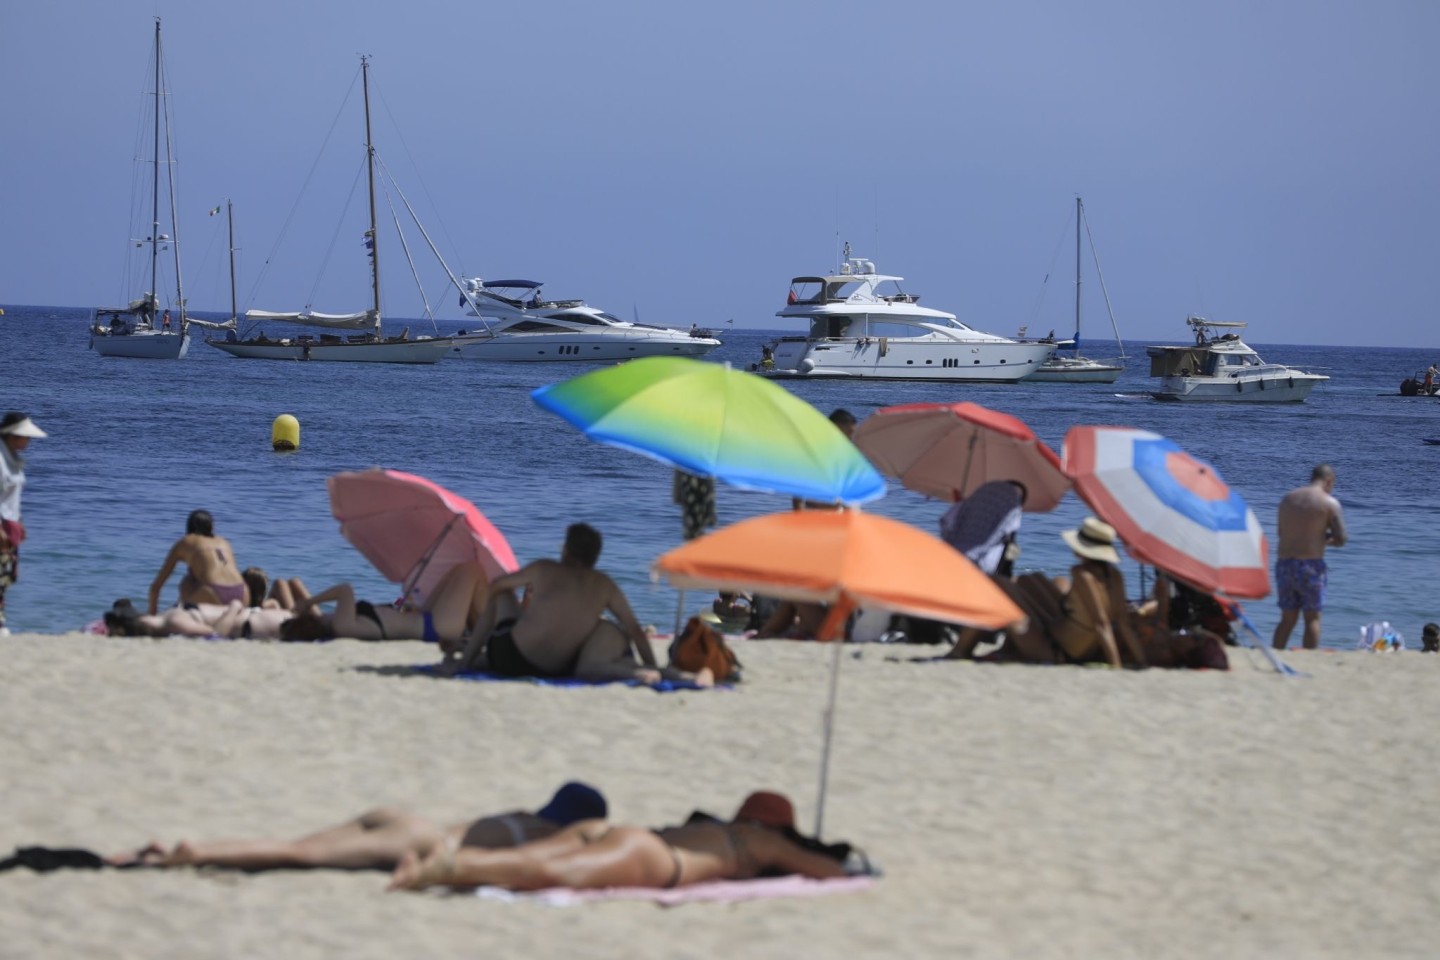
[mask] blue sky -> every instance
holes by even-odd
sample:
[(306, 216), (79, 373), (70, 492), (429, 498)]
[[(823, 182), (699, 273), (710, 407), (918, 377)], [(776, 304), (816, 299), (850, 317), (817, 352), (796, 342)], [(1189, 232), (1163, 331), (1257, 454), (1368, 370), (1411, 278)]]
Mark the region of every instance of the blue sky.
[[(1436, 346), (1432, 282), (1440, 262), (1439, 4), (1427, 0), (1190, 2), (888, 2), (736, 0), (722, 4), (540, 0), (504, 5), (439, 0), (82, 2), (7, 3), (0, 12), (0, 77), (6, 145), (0, 152), (0, 302), (85, 306), (136, 295), (121, 282), (153, 15), (162, 16), (175, 120), (187, 291), (194, 309), (228, 310), (221, 220), (205, 213), (226, 198), (235, 200), (241, 308), (361, 310), (368, 299), (357, 206), (344, 205), (362, 158), (357, 55), (371, 54), (377, 148), (453, 268), (475, 276), (543, 279), (549, 295), (577, 297), (646, 322), (775, 328), (790, 276), (830, 269), (844, 239), (933, 305), (994, 333), (1070, 327), (1074, 196), (1083, 196), (1117, 319), (1126, 339), (1183, 340), (1187, 313), (1250, 322), (1254, 342)], [(387, 315), (414, 318), (422, 306), (394, 242), (382, 233)], [(440, 317), (462, 317), (413, 231), (409, 238)], [(1087, 261), (1086, 335), (1104, 336), (1108, 323)]]

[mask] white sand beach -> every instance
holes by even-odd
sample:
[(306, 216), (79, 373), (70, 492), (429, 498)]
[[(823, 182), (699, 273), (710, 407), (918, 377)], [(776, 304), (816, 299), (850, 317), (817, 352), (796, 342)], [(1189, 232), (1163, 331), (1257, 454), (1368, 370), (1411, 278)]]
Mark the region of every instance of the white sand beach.
[[(564, 908), (436, 894), (386, 893), (384, 874), (326, 871), (249, 874), (195, 869), (0, 874), (0, 957), (520, 957), (1433, 957), (1440, 884), (1440, 824), (1429, 808), (1440, 791), (1440, 740), (1421, 720), (1440, 696), (1440, 656), (1292, 651), (1286, 658), (1310, 678), (1281, 679), (1253, 652), (1232, 651), (1231, 673), (894, 663), (930, 649), (871, 645), (845, 648), (825, 836), (860, 844), (887, 872), (872, 891), (827, 897), (663, 909), (644, 902), (611, 902)], [(658, 693), (619, 687), (570, 689), (429, 679), (404, 668), (434, 660), (434, 648), (417, 643), (292, 645), (67, 636), (16, 636), (0, 641), (4, 737), (0, 741), (0, 856), (19, 845), (78, 846), (109, 853), (155, 839), (298, 835), (380, 804), (403, 804), (449, 821), (542, 803), (562, 780), (580, 777), (606, 790), (615, 820), (657, 826), (681, 820), (695, 807), (727, 816), (753, 787), (789, 792), (807, 832), (813, 817), (829, 647), (781, 642), (737, 644), (748, 678), (734, 691)]]

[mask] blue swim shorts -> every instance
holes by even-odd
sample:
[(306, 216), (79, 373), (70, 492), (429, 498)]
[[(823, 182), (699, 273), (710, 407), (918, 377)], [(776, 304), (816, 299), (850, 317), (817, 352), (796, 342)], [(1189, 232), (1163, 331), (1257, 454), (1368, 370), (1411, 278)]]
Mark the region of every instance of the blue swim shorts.
[(1302, 610), (1309, 612), (1320, 612), (1323, 608), (1327, 577), (1327, 567), (1324, 559), (1279, 559), (1276, 563), (1277, 598), (1280, 609), (1286, 611)]

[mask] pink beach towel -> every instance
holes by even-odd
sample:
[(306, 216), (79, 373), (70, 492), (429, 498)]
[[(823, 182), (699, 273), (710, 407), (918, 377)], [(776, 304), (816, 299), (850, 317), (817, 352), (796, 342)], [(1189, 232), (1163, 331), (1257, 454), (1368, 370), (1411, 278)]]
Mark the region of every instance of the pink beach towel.
[(554, 888), (527, 893), (518, 893), (497, 887), (479, 887), (473, 893), (484, 899), (512, 902), (530, 901), (558, 907), (608, 900), (649, 900), (661, 906), (672, 907), (690, 903), (732, 903), (761, 899), (816, 896), (863, 891), (873, 886), (876, 878), (869, 876), (844, 877), (822, 880), (792, 875), (739, 881), (715, 881), (668, 889), (637, 887), (619, 887), (590, 890)]

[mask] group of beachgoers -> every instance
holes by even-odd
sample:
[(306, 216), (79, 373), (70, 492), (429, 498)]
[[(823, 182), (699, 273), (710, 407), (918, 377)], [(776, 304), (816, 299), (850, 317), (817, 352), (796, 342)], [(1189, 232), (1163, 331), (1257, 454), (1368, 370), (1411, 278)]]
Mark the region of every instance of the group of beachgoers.
[(545, 805), (535, 810), (514, 810), (447, 825), (400, 807), (379, 807), (344, 822), (295, 839), (257, 838), (180, 842), (169, 846), (153, 841), (137, 849), (102, 857), (84, 850), (28, 847), (0, 864), (0, 869), (24, 865), (41, 871), (64, 866), (134, 868), (205, 867), (253, 872), (286, 869), (390, 870), (389, 890), (497, 887), (519, 892), (558, 888), (581, 890), (621, 887), (671, 889), (715, 881), (742, 881), (761, 877), (797, 875), (817, 880), (879, 873), (865, 853), (848, 843), (825, 843), (797, 832), (793, 804), (785, 795), (769, 791), (751, 792), (729, 820), (695, 810), (683, 823), (654, 829), (611, 822), (605, 795), (588, 784), (573, 781), (562, 785)]
[[(621, 588), (596, 566), (602, 547), (601, 533), (582, 522), (569, 526), (559, 560), (542, 559), (491, 580), (475, 562), (448, 569), (421, 604), (379, 604), (357, 598), (351, 585), (343, 582), (312, 595), (299, 578), (269, 580), (260, 568), (239, 569), (230, 541), (215, 534), (212, 515), (198, 509), (188, 516), (185, 535), (172, 546), (149, 589), (148, 610), (142, 615), (123, 599), (105, 616), (111, 633), (303, 640), (343, 637), (365, 640), (409, 639), (436, 642), (444, 654), (437, 671), (444, 677), (477, 670), (510, 677), (689, 682), (708, 687), (717, 679), (708, 668), (693, 673), (658, 664), (648, 630), (641, 626)], [(1227, 669), (1236, 606), (1157, 570), (1153, 594), (1142, 603), (1128, 602), (1114, 527), (1093, 516), (1061, 534), (1077, 560), (1065, 576), (1013, 572), (1026, 488), (1015, 480), (988, 482), (951, 507), (940, 520), (940, 536), (979, 567), (1014, 601), (1025, 617), (997, 632), (953, 624), (931, 624), (933, 637), (949, 637), (954, 643), (944, 658), (1037, 663), (1100, 663), (1115, 667), (1180, 666)], [(1272, 642), (1282, 650), (1303, 616), (1305, 648), (1318, 647), (1326, 581), (1325, 550), (1346, 544), (1347, 536), (1331, 466), (1322, 463), (1313, 469), (1310, 483), (1288, 493), (1279, 506), (1276, 575), (1281, 617)], [(757, 638), (813, 639), (828, 613), (825, 605), (722, 593), (712, 606), (713, 622)], [(177, 607), (161, 612), (157, 606), (165, 585), (181, 563), (186, 566)], [(854, 417), (840, 409), (830, 416), (842, 431), (854, 430)], [(833, 507), (796, 500), (796, 510)], [(909, 633), (922, 633), (926, 622), (910, 620)]]
[[(596, 566), (603, 544), (600, 532), (581, 522), (569, 526), (559, 560), (536, 560), (517, 571), (491, 580), (478, 563), (462, 563), (447, 570), (421, 604), (376, 603), (357, 598), (352, 584), (341, 583), (312, 594), (300, 578), (269, 578), (258, 566), (240, 570), (231, 542), (215, 533), (213, 517), (203, 508), (188, 515), (185, 534), (172, 545), (149, 590), (147, 611), (141, 614), (128, 599), (118, 600), (104, 616), (107, 633), (128, 635), (217, 637), (301, 641), (340, 637), (370, 641), (417, 640), (435, 642), (445, 654), (438, 671), (446, 676), (481, 670), (507, 677), (575, 678), (593, 681), (632, 680), (653, 684), (666, 679), (710, 687), (715, 681), (709, 670), (682, 671), (658, 664), (648, 631), (640, 624), (622, 590)], [(158, 603), (168, 581), (181, 563), (187, 571), (179, 583), (179, 604), (161, 611)]]

